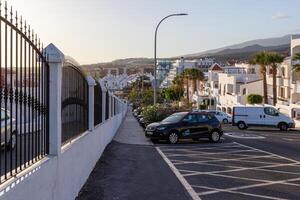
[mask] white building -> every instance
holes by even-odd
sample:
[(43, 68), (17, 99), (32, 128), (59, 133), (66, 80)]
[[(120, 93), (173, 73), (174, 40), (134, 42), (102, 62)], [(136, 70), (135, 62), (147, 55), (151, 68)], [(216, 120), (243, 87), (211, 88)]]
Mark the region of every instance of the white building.
[(208, 71), (208, 79), (203, 95), (198, 90), (198, 94), (194, 94), (194, 99), (198, 99), (207, 96), (214, 99), (216, 103), (215, 107), (219, 110), (230, 113), (232, 112), (232, 107), (236, 105), (244, 105), (248, 102), (246, 102), (247, 95), (252, 94), (256, 94), (263, 95), (262, 86), (262, 81), (259, 74), (259, 66), (255, 65), (244, 64), (240, 64), (235, 66), (230, 66), (222, 67), (215, 63)]
[(147, 73), (141, 74), (143, 73), (137, 73), (139, 74), (126, 75), (128, 74), (115, 75), (109, 74), (107, 75), (101, 79), (100, 80), (107, 89), (112, 90), (121, 90), (129, 86), (134, 82), (135, 82), (137, 78), (143, 75), (148, 76), (151, 82), (152, 82), (154, 78), (151, 73)]
[[(296, 53), (300, 53), (300, 35), (292, 35), (291, 38), (291, 56), (286, 58), (282, 64), (279, 67), (277, 71), (277, 97), (278, 95), (276, 107), (280, 109), (280, 111), (296, 119), (296, 123), (300, 126), (300, 77), (293, 70), (293, 65), (295, 61), (292, 59)], [(273, 96), (273, 89), (272, 91), (273, 86), (272, 71), (268, 70), (267, 78), (268, 90), (269, 101), (272, 102)]]
[(206, 58), (197, 60), (187, 60), (182, 57), (180, 60), (177, 60), (172, 64), (168, 74), (162, 82), (160, 86), (162, 88), (164, 88), (169, 87), (176, 76), (178, 74), (182, 73), (185, 69), (192, 68), (197, 68), (203, 71), (203, 72), (207, 72), (211, 65), (212, 66), (214, 64), (214, 60), (210, 58)]

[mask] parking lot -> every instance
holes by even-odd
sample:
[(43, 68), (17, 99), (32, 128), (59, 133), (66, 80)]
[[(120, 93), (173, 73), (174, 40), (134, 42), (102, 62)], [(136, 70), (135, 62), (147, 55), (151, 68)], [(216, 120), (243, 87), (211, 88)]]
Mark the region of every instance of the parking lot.
[(220, 144), (213, 144), (205, 142), (193, 143), (183, 143), (175, 145), (158, 144), (156, 148), (189, 192), (195, 199), (199, 198), (204, 199), (299, 199), (300, 195), (300, 162), (268, 152), (235, 142), (226, 138)]

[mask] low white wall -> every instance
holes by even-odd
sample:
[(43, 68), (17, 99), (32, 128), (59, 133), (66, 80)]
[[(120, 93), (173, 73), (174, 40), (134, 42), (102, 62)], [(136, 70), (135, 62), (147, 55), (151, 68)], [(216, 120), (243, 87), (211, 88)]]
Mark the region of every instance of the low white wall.
[(126, 110), (98, 126), (91, 132), (88, 131), (68, 145), (64, 146), (62, 153), (58, 156), (49, 156), (20, 174), (16, 177), (1, 186), (0, 199), (15, 200), (22, 200), (26, 199), (35, 200), (73, 200), (77, 195), (81, 188), (84, 184), (104, 150), (108, 143), (110, 143), (117, 131), (126, 113)]

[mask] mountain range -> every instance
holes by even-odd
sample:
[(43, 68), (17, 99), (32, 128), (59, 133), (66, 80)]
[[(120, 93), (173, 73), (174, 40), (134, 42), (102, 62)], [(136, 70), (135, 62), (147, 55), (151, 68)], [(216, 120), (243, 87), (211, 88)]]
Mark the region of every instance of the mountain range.
[[(197, 59), (201, 58), (208, 57), (214, 58), (216, 62), (222, 63), (226, 63), (230, 60), (243, 61), (248, 61), (252, 59), (258, 51), (273, 51), (278, 52), (286, 56), (290, 56), (290, 47), (291, 35), (284, 35), (286, 36), (262, 39), (252, 40), (241, 43), (223, 47), (221, 48), (210, 50), (192, 54), (185, 55), (169, 58), (160, 58), (163, 59), (167, 59), (174, 60), (179, 58), (184, 57), (188, 59)], [(103, 68), (112, 67), (140, 67), (144, 66), (153, 67), (153, 58), (127, 58), (125, 59), (121, 59), (110, 62), (104, 63), (99, 63), (90, 65), (86, 65), (82, 67), (99, 67)]]
[(270, 38), (253, 40), (233, 45), (227, 46), (220, 48), (192, 54), (185, 55), (183, 56), (187, 58), (192, 57), (201, 57), (217, 55), (232, 54), (237, 53), (254, 52), (267, 50), (269, 51), (273, 50), (275, 51), (278, 49), (282, 50), (282, 49), (290, 46), (291, 35), (286, 35), (282, 37), (278, 37)]

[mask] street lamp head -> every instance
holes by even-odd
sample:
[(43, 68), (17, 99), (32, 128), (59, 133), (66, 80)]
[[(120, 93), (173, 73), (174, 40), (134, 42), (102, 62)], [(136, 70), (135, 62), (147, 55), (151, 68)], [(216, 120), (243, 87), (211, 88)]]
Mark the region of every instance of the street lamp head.
[(184, 16), (188, 15), (188, 13), (180, 13), (177, 15)]

